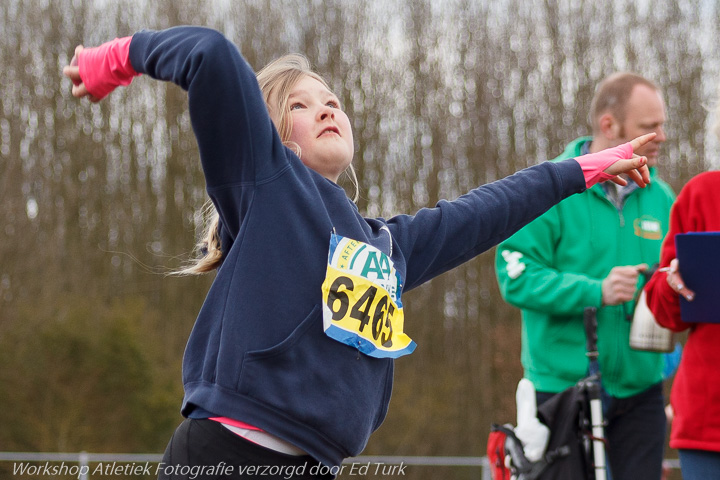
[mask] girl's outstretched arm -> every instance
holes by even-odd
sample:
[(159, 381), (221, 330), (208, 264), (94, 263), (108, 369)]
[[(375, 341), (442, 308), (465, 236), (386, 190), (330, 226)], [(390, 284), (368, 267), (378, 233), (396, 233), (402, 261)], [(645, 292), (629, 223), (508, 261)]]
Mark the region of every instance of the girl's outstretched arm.
[(242, 183), (251, 183), (271, 177), (287, 165), (286, 153), (274, 129), (253, 70), (241, 55), (237, 47), (219, 32), (205, 27), (175, 27), (161, 31), (140, 31), (129, 37), (120, 38), (93, 48), (77, 47), (74, 61), (63, 69), (63, 74), (73, 81), (73, 95), (98, 101), (118, 86), (127, 85), (136, 75), (143, 74), (155, 79), (174, 83), (188, 92), (190, 115), (209, 189)]
[[(525, 169), (503, 179), (479, 187), (451, 202), (440, 201), (435, 208), (423, 209), (412, 216), (397, 216), (388, 221), (391, 231), (407, 258), (420, 259), (409, 263), (405, 290), (412, 288), (468, 260), (503, 241), (569, 195), (581, 192), (599, 181), (616, 180), (623, 183), (616, 175), (627, 172), (642, 188), (650, 181), (645, 158), (636, 156), (633, 152), (652, 139), (655, 134), (648, 134), (622, 145), (596, 153), (557, 162), (545, 162)], [(423, 266), (419, 271), (414, 270), (416, 265)]]
[[(291, 158), (273, 125), (254, 72), (235, 45), (219, 32), (205, 27), (181, 26), (158, 31), (144, 30), (124, 39), (118, 39), (94, 48), (77, 47), (78, 65), (68, 65), (62, 72), (73, 81), (73, 95), (96, 101), (119, 85), (124, 85), (137, 74), (176, 84), (187, 92), (191, 123), (196, 138), (209, 195), (219, 213), (224, 232), (234, 239), (238, 233), (246, 211), (253, 202), (256, 187), (276, 178), (290, 167)], [(92, 77), (100, 78), (99, 82), (93, 83)]]

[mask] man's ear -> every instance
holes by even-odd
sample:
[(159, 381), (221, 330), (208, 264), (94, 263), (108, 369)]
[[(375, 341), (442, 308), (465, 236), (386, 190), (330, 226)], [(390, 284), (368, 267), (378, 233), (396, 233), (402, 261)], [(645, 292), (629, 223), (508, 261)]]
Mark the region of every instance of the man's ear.
[(620, 137), (621, 131), (621, 127), (620, 123), (616, 120), (614, 116), (609, 113), (604, 113), (600, 118), (598, 124), (601, 132), (604, 137), (609, 140), (616, 140)]

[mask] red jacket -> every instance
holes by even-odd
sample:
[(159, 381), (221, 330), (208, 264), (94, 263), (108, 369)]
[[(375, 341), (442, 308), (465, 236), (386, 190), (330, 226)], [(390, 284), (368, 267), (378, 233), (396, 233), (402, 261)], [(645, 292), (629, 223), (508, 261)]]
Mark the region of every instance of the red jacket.
[[(671, 448), (720, 451), (720, 323), (686, 323), (681, 320), (679, 297), (666, 282), (666, 273), (657, 272), (646, 286), (648, 304), (659, 324), (678, 332), (690, 329), (680, 365), (671, 391), (671, 402), (675, 415), (672, 425), (670, 444)], [(670, 229), (663, 243), (660, 266), (667, 266), (676, 256), (674, 236), (680, 233), (704, 231), (720, 231), (720, 171), (704, 172), (690, 180), (681, 191), (671, 212)], [(712, 252), (719, 256), (720, 252)]]

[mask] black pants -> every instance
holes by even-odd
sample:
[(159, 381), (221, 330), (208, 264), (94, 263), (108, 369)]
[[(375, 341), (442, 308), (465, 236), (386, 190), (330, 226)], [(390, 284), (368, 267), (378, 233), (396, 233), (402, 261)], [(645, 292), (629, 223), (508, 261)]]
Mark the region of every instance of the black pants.
[[(662, 473), (662, 463), (664, 452), (666, 429), (666, 419), (662, 389), (662, 384), (658, 383), (647, 390), (634, 396), (622, 399), (608, 396), (604, 398), (605, 436), (607, 440), (607, 456), (612, 480), (660, 480)], [(555, 394), (546, 392), (537, 392), (537, 404), (542, 404)]]
[(225, 428), (220, 423), (210, 420), (186, 419), (176, 430), (168, 445), (158, 469), (158, 480), (205, 480), (226, 479), (238, 480), (247, 479), (280, 480), (328, 479), (336, 478), (334, 474), (338, 469), (322, 465), (310, 456), (293, 456), (271, 450), (246, 440)]

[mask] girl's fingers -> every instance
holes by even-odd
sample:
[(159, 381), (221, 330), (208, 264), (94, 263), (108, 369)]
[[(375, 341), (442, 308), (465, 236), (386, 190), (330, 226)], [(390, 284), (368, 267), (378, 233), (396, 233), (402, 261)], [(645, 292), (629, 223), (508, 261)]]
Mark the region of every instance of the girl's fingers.
[(632, 160), (640, 163), (640, 165), (636, 168), (627, 172), (630, 178), (641, 186), (646, 185), (650, 183), (650, 175), (646, 157), (642, 157), (634, 155)]
[(650, 173), (649, 168), (647, 165), (647, 160), (645, 157), (641, 157), (644, 159), (644, 163), (636, 170), (640, 175), (645, 184), (649, 184), (650, 182)]
[(75, 86), (79, 86), (82, 82), (79, 72), (78, 55), (82, 52), (84, 48), (82, 45), (78, 45), (75, 49), (74, 55), (71, 60), (70, 65), (68, 65), (63, 68), (63, 74), (71, 80)]
[(629, 178), (641, 187), (644, 187), (650, 183), (649, 171), (646, 164), (648, 159), (635, 155), (631, 159), (619, 160), (606, 169), (605, 172), (611, 175), (616, 175), (612, 178), (610, 180), (619, 185), (623, 186), (627, 185), (627, 181), (617, 175), (623, 173), (627, 174)]
[(686, 300), (691, 301), (694, 299), (695, 293), (694, 291), (686, 287), (682, 278), (678, 270), (679, 264), (678, 259), (673, 259), (670, 264), (666, 279), (667, 282), (674, 291), (683, 296)]
[(629, 183), (626, 180), (619, 176), (615, 176), (609, 179), (612, 182), (617, 184), (621, 186), (625, 186)]
[(81, 98), (89, 95), (89, 92), (88, 92), (86, 87), (85, 87), (84, 83), (80, 83), (75, 85), (72, 87), (72, 95), (77, 98)]
[(74, 84), (77, 85), (81, 82), (79, 71), (79, 67), (70, 65), (63, 68), (63, 75), (64, 75), (73, 81)]
[(653, 139), (654, 139), (657, 134), (653, 132), (641, 136), (634, 139), (630, 142), (634, 152), (635, 152), (641, 147)]

